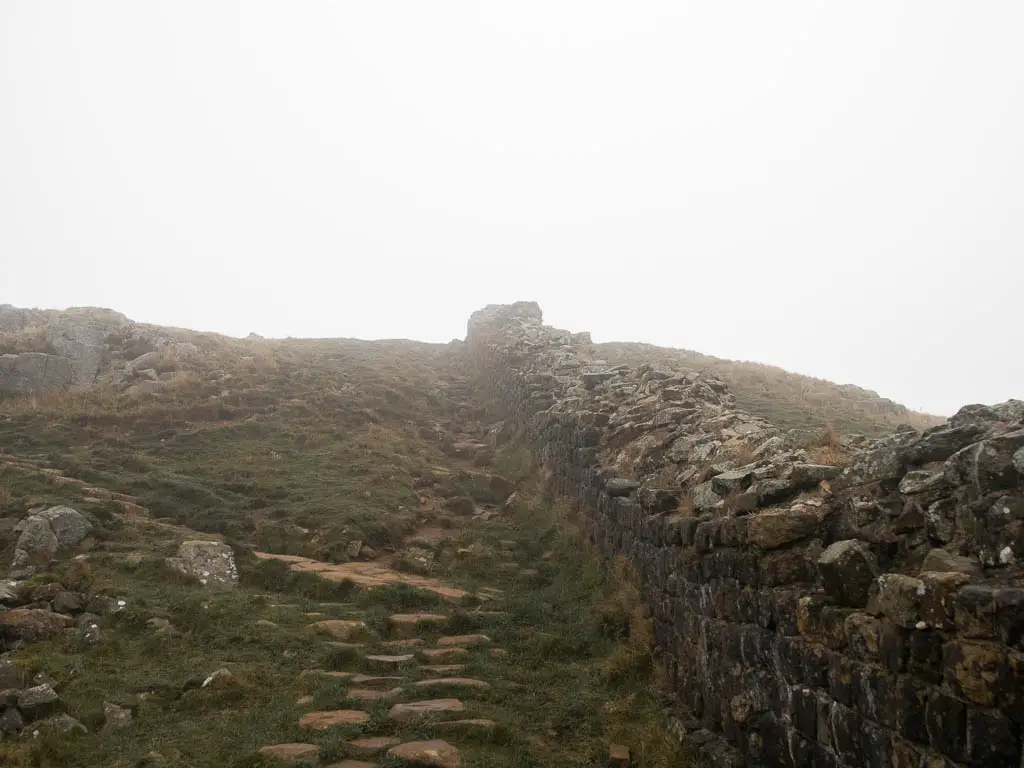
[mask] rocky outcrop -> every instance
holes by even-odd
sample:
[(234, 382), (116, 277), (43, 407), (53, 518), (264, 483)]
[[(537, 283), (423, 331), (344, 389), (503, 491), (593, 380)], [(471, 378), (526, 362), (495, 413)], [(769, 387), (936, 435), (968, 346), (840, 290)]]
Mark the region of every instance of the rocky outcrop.
[(0, 393), (36, 395), (51, 392), (65, 391), (71, 387), (73, 374), (71, 361), (64, 357), (40, 352), (28, 352), (26, 353), (0, 355)]
[(1020, 765), (1024, 710), (1024, 403), (966, 407), (945, 424), (920, 432), (905, 427), (878, 441), (853, 440), (824, 450), (795, 444), (771, 424), (738, 410), (726, 385), (707, 374), (605, 365), (597, 361), (588, 336), (546, 327), (536, 303), (486, 307), (471, 317), (465, 347), (466, 359), (480, 386), (524, 434), (555, 490), (580, 504), (590, 536), (606, 556), (627, 559), (654, 622), (656, 643), (685, 725), (698, 733), (701, 750), (713, 765), (822, 766)]
[(77, 510), (66, 506), (57, 506), (49, 508), (33, 510), (14, 527), (14, 532), (19, 533), (10, 566), (11, 578), (23, 578), (35, 572), (38, 567), (44, 566), (61, 551), (66, 552), (82, 542), (93, 528), (92, 522)]

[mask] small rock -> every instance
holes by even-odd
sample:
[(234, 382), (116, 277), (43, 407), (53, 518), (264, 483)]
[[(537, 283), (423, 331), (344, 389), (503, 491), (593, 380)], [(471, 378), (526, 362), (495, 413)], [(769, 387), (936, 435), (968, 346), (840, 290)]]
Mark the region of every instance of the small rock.
[(81, 613), (84, 609), (86, 601), (85, 596), (80, 593), (70, 591), (62, 590), (53, 599), (53, 608), (55, 612), (63, 614), (76, 614)]
[(325, 711), (311, 712), (304, 715), (299, 719), (299, 727), (306, 730), (314, 730), (321, 731), (342, 725), (361, 725), (370, 722), (370, 716), (365, 712), (357, 710), (336, 710), (334, 711)]
[(896, 624), (905, 628), (914, 628), (920, 619), (919, 613), (921, 600), (927, 590), (922, 580), (899, 574), (884, 574), (878, 577), (879, 591), (872, 612), (886, 616)]
[(221, 668), (209, 675), (202, 683), (202, 688), (220, 688), (227, 687), (237, 682), (229, 669)]
[(133, 718), (133, 714), (132, 709), (109, 702), (104, 702), (103, 708), (105, 719), (105, 727), (109, 729), (119, 729), (124, 728), (130, 725)]
[(942, 549), (932, 549), (927, 553), (921, 567), (921, 572), (959, 573), (970, 575), (980, 575), (982, 571), (981, 564), (970, 558), (959, 556)]
[(397, 722), (404, 723), (430, 714), (453, 712), (462, 712), (465, 708), (461, 701), (457, 699), (438, 699), (415, 702), (395, 704), (389, 711), (389, 718)]
[(878, 571), (876, 560), (868, 545), (854, 538), (833, 543), (823, 552), (818, 561), (818, 567), (822, 577), (827, 594), (842, 605), (853, 607), (863, 607), (867, 603), (870, 591)]
[(614, 744), (609, 747), (609, 765), (618, 768), (629, 765), (630, 759), (630, 753), (629, 748), (623, 745)]
[(233, 552), (230, 546), (221, 542), (192, 540), (183, 542), (178, 549), (177, 557), (167, 559), (167, 565), (180, 572), (197, 579), (201, 584), (228, 587), (237, 586), (238, 576)]
[(314, 630), (324, 632), (340, 640), (347, 642), (367, 642), (375, 639), (373, 634), (364, 622), (357, 620), (323, 620), (310, 625)]
[(459, 750), (447, 742), (440, 740), (408, 742), (392, 748), (387, 752), (390, 756), (416, 765), (427, 766), (434, 768), (461, 768), (461, 756)]
[(10, 734), (20, 732), (25, 725), (25, 721), (18, 709), (12, 706), (4, 710), (2, 715), (0, 715), (0, 733), (5, 733)]
[(49, 684), (43, 684), (23, 690), (18, 697), (18, 707), (29, 720), (36, 720), (62, 708), (63, 704), (59, 696)]

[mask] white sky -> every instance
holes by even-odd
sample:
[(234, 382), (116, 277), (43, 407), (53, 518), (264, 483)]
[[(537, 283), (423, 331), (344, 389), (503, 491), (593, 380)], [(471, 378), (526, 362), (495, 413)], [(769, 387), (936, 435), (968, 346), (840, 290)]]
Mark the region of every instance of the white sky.
[(777, 364), (792, 370), (870, 388), (916, 408), (947, 414), (963, 404), (1024, 397), (1021, 311), (1024, 288), (1024, 2), (1017, 0), (798, 1), (384, 0), (260, 2), (256, 0), (1, 0), (0, 5), (0, 303), (39, 307), (110, 306), (137, 320), (243, 335), (462, 338), (469, 313), (487, 303), (537, 299), (553, 325), (592, 332), (596, 340), (638, 340)]

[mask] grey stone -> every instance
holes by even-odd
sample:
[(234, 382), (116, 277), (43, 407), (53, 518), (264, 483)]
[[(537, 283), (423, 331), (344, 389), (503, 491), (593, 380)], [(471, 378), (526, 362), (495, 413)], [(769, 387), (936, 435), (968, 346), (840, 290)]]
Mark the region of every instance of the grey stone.
[(18, 701), (18, 707), (29, 720), (35, 720), (59, 710), (63, 707), (63, 703), (59, 696), (49, 684), (43, 684), (26, 689), (19, 694)]
[(899, 491), (906, 495), (920, 494), (942, 488), (945, 483), (945, 476), (943, 471), (928, 471), (914, 470), (908, 472), (904, 476), (899, 485)]
[(201, 584), (232, 587), (238, 584), (238, 576), (232, 548), (220, 541), (184, 541), (179, 547), (176, 558), (168, 558), (168, 565), (184, 574), (196, 578)]
[(696, 510), (703, 512), (710, 511), (716, 508), (722, 503), (723, 499), (715, 492), (711, 483), (707, 482), (696, 486), (693, 491), (693, 505)]
[(889, 573), (878, 576), (878, 594), (872, 610), (887, 617), (897, 625), (906, 628), (914, 628), (920, 618), (920, 603), (926, 592), (924, 582), (919, 579), (900, 574)]
[(623, 478), (612, 478), (607, 481), (605, 485), (605, 491), (611, 496), (624, 496), (628, 495), (640, 487), (640, 483), (634, 480)]
[(20, 732), (25, 725), (25, 721), (18, 709), (12, 706), (4, 710), (2, 715), (0, 715), (0, 733), (12, 734)]
[(104, 727), (108, 729), (121, 729), (129, 726), (133, 719), (133, 713), (131, 709), (111, 702), (104, 702), (103, 706), (104, 718), (105, 718)]
[(942, 549), (931, 549), (926, 556), (921, 567), (921, 572), (960, 573), (970, 575), (980, 575), (982, 571), (980, 563), (969, 558), (959, 556)]
[(72, 384), (72, 365), (70, 360), (64, 357), (40, 352), (28, 352), (26, 353), (0, 355), (0, 394), (15, 394), (36, 395), (67, 390)]
[(1018, 473), (1024, 475), (1024, 448), (1021, 448), (1014, 453), (1012, 460), (1013, 466)]
[(808, 537), (815, 533), (821, 521), (820, 511), (796, 504), (792, 509), (764, 511), (750, 517), (747, 529), (748, 537), (751, 542), (762, 549), (774, 549)]
[(833, 543), (822, 553), (818, 560), (818, 567), (822, 577), (826, 593), (841, 605), (852, 607), (862, 607), (867, 604), (871, 588), (875, 581), (878, 571), (876, 559), (866, 543), (854, 538)]

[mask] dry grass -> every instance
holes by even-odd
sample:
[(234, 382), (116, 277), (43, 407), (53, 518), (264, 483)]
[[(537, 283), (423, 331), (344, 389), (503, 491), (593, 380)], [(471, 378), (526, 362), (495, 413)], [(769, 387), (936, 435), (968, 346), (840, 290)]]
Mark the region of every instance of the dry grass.
[(18, 331), (0, 332), (0, 354), (17, 354), (29, 352), (40, 352), (53, 353), (54, 349), (47, 338), (44, 329), (40, 327), (28, 327)]
[(724, 380), (733, 393), (740, 408), (766, 419), (780, 428), (816, 432), (831, 422), (845, 434), (857, 433), (880, 437), (903, 423), (921, 430), (943, 422), (942, 418), (913, 411), (872, 391), (851, 385), (840, 385), (824, 380), (792, 373), (777, 367), (756, 363), (725, 360), (687, 350), (667, 348), (644, 344), (615, 342), (596, 345), (599, 355), (611, 365), (624, 364), (634, 366), (646, 363), (670, 370), (709, 371)]

